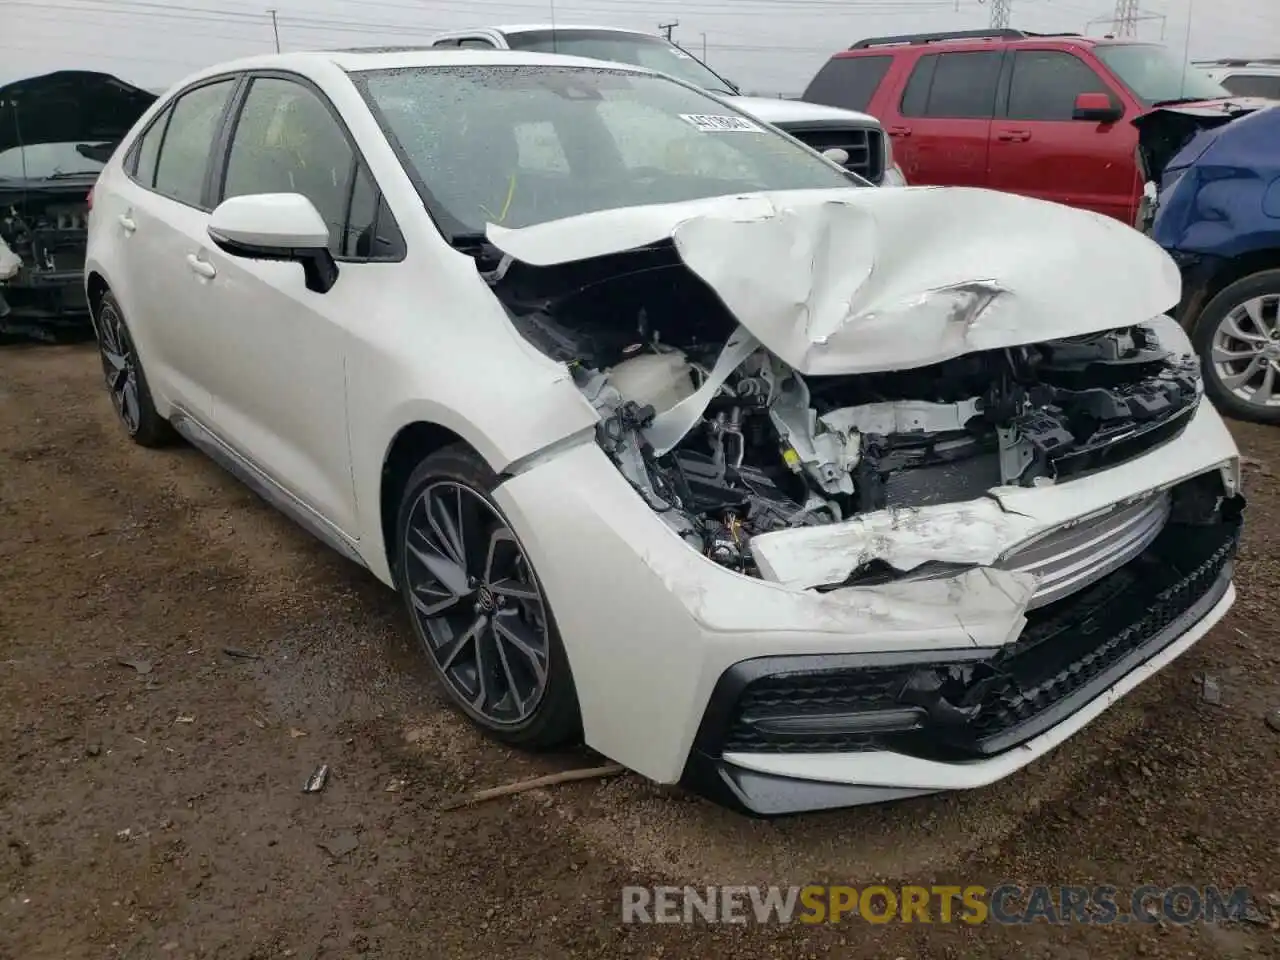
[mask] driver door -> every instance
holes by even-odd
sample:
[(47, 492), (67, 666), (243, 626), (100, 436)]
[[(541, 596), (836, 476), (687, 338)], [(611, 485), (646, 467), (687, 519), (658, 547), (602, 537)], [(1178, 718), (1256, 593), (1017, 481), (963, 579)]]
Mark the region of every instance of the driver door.
[(330, 250), (341, 264), (336, 285), (323, 295), (307, 289), (300, 264), (234, 257), (208, 242), (201, 253), (216, 273), (211, 283), (220, 288), (215, 371), (208, 382), (213, 398), (212, 426), (226, 444), (265, 473), (310, 512), (349, 539), (357, 537), (356, 509), (348, 439), (345, 368), (352, 331), (367, 314), (366, 305), (380, 294), (379, 266), (355, 255), (348, 230), (377, 193), (343, 125), (321, 92), (293, 77), (262, 75), (252, 77), (230, 139), (219, 201), (235, 196), (283, 192), (304, 194), (330, 227)]

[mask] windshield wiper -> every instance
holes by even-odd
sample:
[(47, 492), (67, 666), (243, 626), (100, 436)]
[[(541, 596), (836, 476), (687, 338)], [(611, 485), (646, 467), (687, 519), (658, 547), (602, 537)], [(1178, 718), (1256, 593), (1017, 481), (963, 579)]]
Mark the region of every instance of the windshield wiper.
[(55, 180), (79, 178), (89, 176), (96, 176), (99, 171), (56, 171), (41, 178), (44, 180)]

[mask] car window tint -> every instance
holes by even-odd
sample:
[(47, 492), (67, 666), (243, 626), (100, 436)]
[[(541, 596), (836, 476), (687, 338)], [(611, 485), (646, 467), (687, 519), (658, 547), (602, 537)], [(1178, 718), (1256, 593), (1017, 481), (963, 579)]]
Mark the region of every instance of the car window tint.
[(907, 82), (900, 106), (900, 111), (903, 116), (924, 116), (938, 59), (938, 55), (927, 55), (919, 58)]
[(141, 185), (148, 188), (153, 188), (155, 184), (156, 171), (161, 145), (172, 110), (166, 110), (151, 124), (141, 139), (136, 150), (133, 171), (134, 178)]
[(308, 88), (294, 81), (276, 78), (256, 78), (250, 87), (234, 132), (224, 180), (223, 199), (245, 195), (267, 193), (299, 193), (311, 200), (330, 228), (331, 251), (337, 254), (341, 249), (349, 180), (354, 154), (344, 132), (324, 102)]
[(1092, 67), (1070, 53), (1046, 50), (1042, 51), (1019, 51), (1015, 54), (1006, 116), (1010, 119), (1054, 121), (1070, 121), (1073, 115), (1075, 100), (1081, 93), (1110, 93), (1109, 89)]
[(349, 214), (345, 228), (341, 256), (350, 259), (385, 259), (398, 258), (403, 255), (404, 242), (396, 221), (388, 208), (367, 168), (361, 165), (354, 181)]
[(495, 45), (490, 41), (482, 39), (469, 38), (460, 40), (457, 45), (462, 48), (495, 49)]
[(860, 111), (865, 110), (892, 62), (891, 55), (875, 56), (837, 57), (830, 59), (813, 78), (803, 96), (804, 101)]
[[(959, 52), (936, 55), (921, 59), (916, 68), (916, 73), (922, 73), (921, 81), (914, 86), (910, 82), (904, 96), (902, 108), (903, 115), (963, 119), (988, 119), (992, 117), (1002, 54), (998, 52)], [(923, 70), (931, 70), (927, 95), (922, 97)], [(934, 64), (925, 65), (927, 59), (936, 60)]]
[(1221, 82), (1223, 86), (1233, 94), (1239, 96), (1259, 97), (1273, 99), (1280, 99), (1280, 76), (1274, 75), (1248, 74), (1236, 74), (1224, 78)]
[(230, 79), (201, 87), (182, 95), (175, 103), (161, 146), (155, 174), (154, 189), (159, 193), (188, 205), (201, 206), (205, 179), (212, 152), (214, 139), (228, 99), (237, 81)]

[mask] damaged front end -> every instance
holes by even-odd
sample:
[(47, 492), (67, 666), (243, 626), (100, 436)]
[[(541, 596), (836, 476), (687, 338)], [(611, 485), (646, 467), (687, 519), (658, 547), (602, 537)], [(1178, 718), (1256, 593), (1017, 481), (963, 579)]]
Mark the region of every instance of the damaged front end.
[(109, 160), (117, 144), (157, 97), (108, 74), (85, 71), (61, 71), (17, 81), (0, 88), (0, 336), (52, 342), (91, 334), (83, 280), (90, 192), (100, 170)]
[[(895, 249), (903, 237), (885, 232), (880, 212), (822, 196), (715, 205), (674, 213), (670, 239), (581, 259), (532, 265), (531, 229), (495, 235), (493, 242), (510, 253), (490, 279), (521, 333), (541, 351), (568, 364), (577, 385), (599, 414), (598, 442), (646, 503), (691, 547), (732, 570), (802, 588), (830, 589), (994, 562), (1009, 546), (1040, 531), (1007, 517), (989, 491), (1061, 484), (1138, 458), (1175, 438), (1189, 422), (1202, 396), (1195, 358), (1166, 348), (1148, 322), (1107, 328), (1106, 318), (1131, 307), (1152, 316), (1177, 295), (1176, 273), (1157, 248), (1123, 228), (1065, 211), (1080, 235), (1060, 242), (1093, 242), (1098, 264), (1130, 245), (1139, 255), (1094, 305), (1021, 276), (1044, 272), (1014, 246), (976, 260), (1007, 274), (998, 280), (964, 280), (964, 265), (934, 264), (935, 285), (911, 296), (904, 285), (923, 281), (915, 255)], [(901, 212), (894, 229), (930, 207), (951, 210), (984, 200), (997, 214), (1063, 216), (1048, 205), (973, 191), (923, 192), (913, 203), (871, 201)], [(851, 255), (882, 240), (870, 266)], [(1088, 577), (1073, 577), (1057, 586), (1081, 589)], [(971, 232), (968, 257), (984, 244)], [(835, 526), (841, 535), (799, 532)], [(1018, 315), (1043, 302), (1037, 317)], [(732, 247), (735, 232), (748, 246)]]
[[(1182, 331), (1161, 313), (1179, 296), (1175, 266), (1150, 240), (1111, 220), (1022, 198), (963, 190), (903, 190), (872, 196), (756, 196), (592, 216), (489, 235), (503, 255), (486, 277), (525, 340), (562, 363), (599, 416), (596, 442), (651, 511), (692, 550), (734, 574), (768, 583), (865, 618), (841, 651), (775, 655), (758, 647), (720, 670), (684, 775), (697, 789), (759, 813), (836, 806), (961, 785), (953, 761), (990, 759), (1045, 732), (1178, 649), (1228, 598), (1242, 506), (1234, 447), (1201, 392), (1197, 363)], [(775, 619), (773, 591), (753, 613), (731, 614), (713, 590), (690, 585), (702, 615), (764, 631)], [(880, 750), (925, 762), (917, 780), (894, 774), (892, 791), (867, 790), (885, 771), (848, 761)], [(912, 623), (942, 605), (969, 644)], [(1005, 631), (972, 629), (982, 605), (1000, 600)], [(856, 785), (818, 798), (813, 779)], [(810, 783), (798, 800), (777, 777)]]
[(1165, 171), (1174, 158), (1189, 147), (1196, 137), (1270, 105), (1270, 101), (1256, 98), (1237, 99), (1161, 106), (1136, 118), (1133, 122), (1139, 135), (1136, 159), (1142, 191), (1138, 206), (1135, 227), (1145, 233), (1150, 233), (1159, 206)]

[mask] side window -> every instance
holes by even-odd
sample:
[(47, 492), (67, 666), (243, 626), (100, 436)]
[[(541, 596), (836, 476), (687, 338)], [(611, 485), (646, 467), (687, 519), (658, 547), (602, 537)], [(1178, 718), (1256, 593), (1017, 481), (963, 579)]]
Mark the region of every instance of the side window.
[(1003, 52), (976, 51), (939, 54), (922, 57), (915, 68), (904, 93), (901, 110), (904, 116), (963, 119), (992, 119)]
[(162, 141), (173, 112), (172, 108), (168, 108), (155, 119), (142, 136), (134, 150), (130, 166), (130, 173), (138, 184), (152, 190), (155, 186), (156, 170)]
[(1222, 78), (1221, 83), (1228, 91), (1237, 96), (1257, 97), (1273, 99), (1280, 99), (1280, 75), (1246, 74), (1235, 74)]
[(342, 248), (346, 206), (354, 154), (345, 134), (325, 103), (307, 87), (288, 79), (258, 78), (253, 80), (236, 125), (226, 168), (222, 198), (265, 193), (299, 193), (310, 199), (330, 228), (330, 250), (336, 255)]
[(397, 260), (404, 257), (405, 242), (396, 222), (366, 167), (361, 163), (356, 175), (340, 255), (346, 259), (375, 260)]
[(203, 188), (213, 149), (214, 140), (228, 100), (237, 83), (233, 78), (197, 88), (179, 97), (170, 111), (170, 118), (160, 146), (160, 153), (155, 169), (154, 188), (158, 193), (185, 204), (198, 207), (202, 206)]
[(459, 46), (459, 41), (456, 39), (444, 39), (431, 44), (433, 48), (455, 48)]
[(837, 56), (828, 61), (813, 78), (803, 96), (805, 101), (864, 112), (892, 63), (892, 57), (888, 55), (871, 56)]
[(457, 45), (462, 48), (495, 49), (495, 45), (488, 40), (475, 38), (467, 38), (459, 41)]
[(1046, 121), (1071, 121), (1076, 97), (1083, 93), (1110, 93), (1109, 88), (1089, 65), (1069, 52), (1040, 50), (1015, 52), (1007, 111), (1008, 119)]

